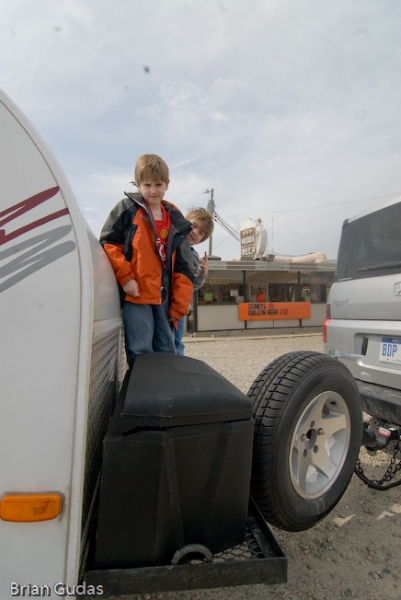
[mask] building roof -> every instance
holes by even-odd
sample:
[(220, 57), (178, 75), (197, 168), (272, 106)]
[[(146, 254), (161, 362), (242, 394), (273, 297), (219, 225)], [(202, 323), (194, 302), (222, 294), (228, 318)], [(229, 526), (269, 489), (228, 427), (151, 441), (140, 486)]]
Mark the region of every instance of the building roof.
[(292, 272), (335, 272), (336, 266), (336, 260), (330, 260), (315, 262), (291, 262), (291, 259), (285, 260), (239, 260), (223, 261), (214, 257), (209, 257), (209, 270), (218, 271), (234, 270), (247, 271), (260, 271), (264, 272), (269, 271)]

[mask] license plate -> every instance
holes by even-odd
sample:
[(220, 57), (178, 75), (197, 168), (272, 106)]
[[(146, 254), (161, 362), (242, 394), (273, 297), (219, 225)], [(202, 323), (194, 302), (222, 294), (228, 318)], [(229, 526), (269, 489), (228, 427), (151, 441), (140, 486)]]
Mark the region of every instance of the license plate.
[(382, 362), (392, 363), (397, 364), (401, 364), (401, 338), (395, 338), (383, 337), (381, 343), (379, 360)]

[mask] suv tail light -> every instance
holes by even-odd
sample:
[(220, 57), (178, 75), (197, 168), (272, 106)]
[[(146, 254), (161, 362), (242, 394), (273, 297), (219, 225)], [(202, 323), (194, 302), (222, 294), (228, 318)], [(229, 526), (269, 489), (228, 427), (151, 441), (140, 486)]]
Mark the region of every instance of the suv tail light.
[(327, 343), (327, 328), (329, 323), (331, 319), (331, 309), (330, 304), (326, 304), (326, 319), (323, 324), (322, 333), (323, 339), (323, 343)]

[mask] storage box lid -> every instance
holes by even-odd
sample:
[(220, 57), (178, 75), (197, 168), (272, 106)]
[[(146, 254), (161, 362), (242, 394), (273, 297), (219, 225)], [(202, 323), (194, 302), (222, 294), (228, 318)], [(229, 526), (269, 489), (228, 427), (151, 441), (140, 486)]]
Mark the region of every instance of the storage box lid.
[(204, 362), (187, 357), (168, 353), (141, 354), (136, 357), (130, 377), (121, 415), (121, 429), (126, 432), (139, 427), (152, 427), (163, 428), (175, 426), (250, 419), (252, 415), (252, 405), (250, 399), (222, 376)]

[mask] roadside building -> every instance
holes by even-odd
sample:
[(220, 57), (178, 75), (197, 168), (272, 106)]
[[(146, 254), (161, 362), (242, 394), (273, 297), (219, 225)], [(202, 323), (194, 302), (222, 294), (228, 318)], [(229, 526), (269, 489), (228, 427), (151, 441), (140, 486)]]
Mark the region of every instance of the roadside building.
[[(209, 256), (209, 274), (203, 287), (194, 294), (192, 315), (188, 318), (187, 330), (196, 334), (203, 332), (258, 330), (277, 328), (296, 328), (321, 326), (325, 320), (327, 295), (334, 279), (336, 261), (327, 259), (319, 252), (294, 259), (278, 260), (272, 254), (256, 259), (247, 259), (224, 261)], [(265, 294), (266, 302), (257, 302), (256, 298), (259, 293)]]

